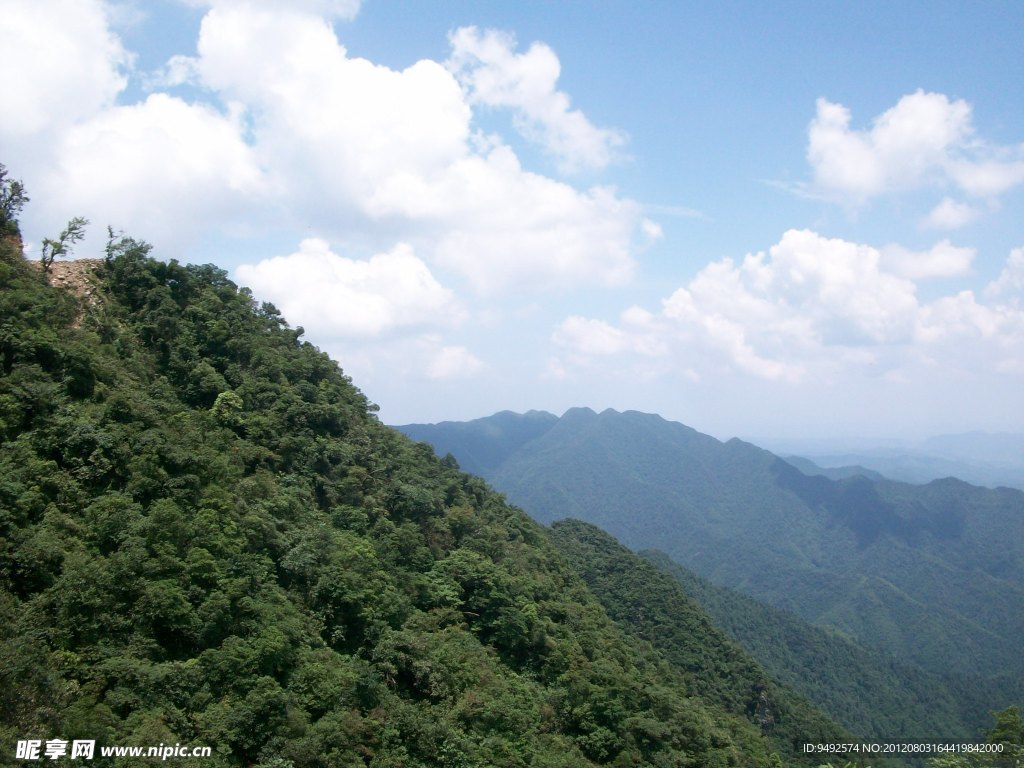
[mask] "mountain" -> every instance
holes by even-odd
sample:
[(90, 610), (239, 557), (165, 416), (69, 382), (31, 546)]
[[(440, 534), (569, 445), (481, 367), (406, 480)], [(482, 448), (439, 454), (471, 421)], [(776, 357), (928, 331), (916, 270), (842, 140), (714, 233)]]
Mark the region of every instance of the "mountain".
[(945, 738), (972, 739), (989, 723), (988, 704), (1000, 696), (997, 690), (987, 690), (975, 679), (958, 681), (936, 675), (859, 644), (834, 629), (812, 625), (796, 614), (761, 603), (735, 590), (717, 586), (677, 564), (661, 551), (649, 550), (638, 554), (678, 582), (679, 586), (705, 610), (715, 624), (755, 659), (770, 676), (813, 702), (838, 723), (867, 738), (885, 741), (895, 738), (894, 734), (906, 740), (935, 741)]
[(954, 477), (976, 485), (992, 488), (1007, 487), (1024, 490), (1024, 467), (1011, 464), (996, 464), (949, 457), (916, 451), (882, 452), (808, 453), (801, 457), (818, 465), (827, 470), (850, 465), (861, 466), (891, 479), (914, 484), (922, 484), (949, 477)]
[(575, 520), (563, 520), (552, 525), (552, 540), (602, 603), (611, 618), (658, 649), (677, 667), (685, 671), (691, 689), (725, 704), (734, 713), (757, 717), (779, 746), (805, 739), (810, 733), (812, 742), (843, 742), (851, 738), (792, 690), (776, 684), (746, 652), (717, 628), (705, 610), (683, 590), (679, 582), (619, 544), (611, 536), (592, 525)]
[(823, 476), (833, 480), (843, 480), (858, 476), (862, 476), (872, 480), (881, 480), (885, 477), (880, 473), (859, 465), (854, 465), (823, 467), (808, 459), (801, 457), (788, 455), (783, 457), (785, 461), (800, 470), (803, 474), (812, 476), (817, 475)]
[(437, 453), (442, 456), (458, 451), (460, 468), (469, 473), (484, 476), (496, 469), (523, 445), (542, 435), (558, 421), (557, 416), (541, 411), (530, 411), (524, 414), (504, 411), (487, 418), (469, 422), (443, 422), (439, 424), (412, 424), (403, 426), (399, 430), (414, 440), (431, 443)]
[[(290, 329), (272, 305), (256, 303), (215, 267), (155, 262), (144, 243), (112, 238), (104, 260), (77, 270), (75, 293), (48, 285), (67, 274), (60, 262), (46, 276), (23, 260), (17, 237), (0, 239), (0, 744), (8, 760), (18, 740), (89, 739), (103, 745), (209, 745), (214, 754), (185, 766), (548, 766), (634, 765), (759, 766), (786, 764), (813, 765), (813, 758), (771, 738), (763, 718), (736, 706), (713, 668), (688, 669), (613, 619), (542, 527), (452, 461), (380, 424), (371, 405), (334, 362)], [(795, 740), (833, 732), (826, 718), (809, 711), (815, 732), (792, 731)]]
[(857, 465), (896, 480), (918, 484), (948, 477), (955, 477), (973, 484), (994, 488), (1004, 486), (1024, 490), (1024, 434), (972, 432), (962, 434), (934, 436), (918, 443), (898, 446), (872, 447), (868, 446), (855, 449), (841, 449), (787, 442), (785, 452), (787, 460), (794, 464), (807, 461), (822, 468), (817, 474), (825, 473), (834, 477), (831, 470), (850, 465)]
[[(821, 626), (832, 627), (860, 643), (942, 677), (976, 682), (978, 690), (994, 691), (990, 707), (1023, 700), (1024, 644), (1024, 494), (1016, 490), (979, 488), (950, 478), (919, 486), (857, 475), (839, 480), (805, 474), (769, 452), (736, 439), (724, 443), (685, 426), (648, 414), (579, 408), (568, 411), (540, 435), (518, 447), (485, 476), (511, 500), (545, 523), (572, 516), (602, 527), (632, 549), (660, 548), (673, 560), (718, 585), (729, 587)], [(448, 429), (438, 426), (437, 431), (457, 460), (461, 455)], [(486, 427), (486, 419), (470, 423), (478, 436)]]

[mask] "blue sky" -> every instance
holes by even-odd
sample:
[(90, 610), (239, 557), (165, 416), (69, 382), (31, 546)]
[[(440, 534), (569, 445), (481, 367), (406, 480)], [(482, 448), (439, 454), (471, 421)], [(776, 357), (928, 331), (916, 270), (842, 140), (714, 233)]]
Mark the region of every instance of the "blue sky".
[(305, 329), (307, 338), (333, 355), (392, 423), (474, 418), (502, 409), (630, 408), (660, 413), (723, 438), (905, 438), (969, 430), (1024, 431), (1024, 80), (1024, 5), (1014, 2), (967, 3), (395, 2), (388, 0), (0, 0), (1, 63), (9, 74), (0, 121), (0, 159), (34, 197), (23, 218), (28, 254), (74, 214), (94, 222), (78, 256), (97, 255), (107, 223), (154, 244), (157, 257), (218, 264)]

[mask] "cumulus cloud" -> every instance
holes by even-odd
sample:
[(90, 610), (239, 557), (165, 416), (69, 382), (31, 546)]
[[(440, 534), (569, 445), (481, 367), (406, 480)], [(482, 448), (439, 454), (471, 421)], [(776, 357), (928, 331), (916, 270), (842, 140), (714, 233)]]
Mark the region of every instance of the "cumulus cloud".
[(1024, 300), (1024, 248), (1017, 248), (1012, 250), (1002, 271), (997, 279), (987, 286), (985, 294), (993, 303), (1020, 305)]
[[(954, 186), (967, 195), (984, 198), (994, 197), (1024, 182), (1024, 147), (994, 147), (979, 139), (973, 126), (971, 106), (965, 100), (950, 100), (946, 95), (919, 90), (900, 99), (896, 105), (877, 117), (868, 130), (851, 129), (852, 114), (848, 108), (823, 98), (818, 100), (816, 114), (809, 127), (808, 159), (813, 169), (815, 186), (820, 193), (858, 206), (879, 195), (928, 187)], [(948, 227), (966, 222), (965, 209), (945, 200), (932, 214), (936, 225)]]
[(445, 334), (428, 328), (408, 328), (395, 333), (385, 341), (375, 338), (340, 337), (323, 345), (326, 352), (343, 363), (345, 371), (358, 382), (363, 391), (380, 398), (381, 406), (407, 401), (411, 386), (415, 391), (413, 408), (440, 404), (455, 392), (462, 392), (460, 403), (482, 392), (479, 388), (465, 389), (468, 381), (481, 379), (494, 372), (467, 347), (446, 341)]
[(580, 110), (571, 108), (570, 96), (556, 88), (561, 69), (557, 56), (546, 44), (535, 42), (524, 53), (516, 53), (516, 39), (511, 35), (493, 30), (480, 31), (475, 27), (462, 27), (449, 35), (452, 52), (447, 64), (467, 93), (471, 104), (514, 109), (516, 128), (524, 138), (536, 142), (555, 157), (566, 171), (606, 167), (626, 140), (622, 131), (595, 127)]
[(970, 223), (976, 219), (979, 214), (979, 210), (968, 204), (956, 201), (948, 197), (944, 197), (929, 213), (922, 222), (925, 227), (933, 229), (942, 229), (946, 230), (957, 229)]
[(948, 166), (950, 177), (968, 194), (979, 197), (995, 197), (1024, 182), (1024, 148), (1020, 147), (1014, 149), (1002, 149), (995, 153), (1001, 156), (997, 159), (976, 161), (964, 160), (954, 160)]
[(25, 230), (49, 233), (72, 215), (84, 215), (96, 224), (81, 252), (95, 251), (103, 225), (107, 223), (160, 243), (171, 253), (179, 252), (211, 227), (223, 227), (257, 197), (262, 185), (254, 152), (245, 144), (240, 111), (190, 103), (159, 93), (135, 104), (120, 105), (115, 102), (125, 88), (133, 59), (110, 28), (111, 10), (99, 0), (43, 0), (7, 3), (0, 17), (0, 64), (20, 74), (5, 84), (5, 109), (0, 112), (0, 143), (32, 191), (34, 200), (25, 213)]
[(968, 290), (924, 304), (917, 296), (916, 278), (958, 275), (968, 270), (975, 252), (943, 241), (928, 251), (917, 253), (892, 247), (884, 251), (866, 245), (825, 237), (808, 230), (789, 230), (769, 251), (749, 254), (738, 263), (729, 258), (710, 263), (691, 280), (664, 299), (658, 313), (634, 307), (623, 314), (618, 324), (575, 316), (567, 319), (554, 331), (552, 341), (564, 353), (558, 364), (584, 366), (594, 358), (656, 356), (671, 362), (687, 376), (703, 370), (737, 370), (762, 379), (799, 382), (811, 374), (838, 375), (845, 370), (866, 368), (883, 373), (897, 372), (910, 358), (933, 357), (954, 364), (989, 353), (991, 367), (1019, 364), (1024, 358), (1024, 311), (1016, 304), (1024, 279), (1024, 248), (1013, 251), (1001, 276), (987, 290), (985, 303)]
[(212, 9), (202, 21), (195, 68), (205, 86), (248, 107), (253, 119), (254, 143), (279, 179), (284, 191), (294, 197), (296, 202), (356, 206), (366, 215), (387, 215), (392, 201), (379, 199), (380, 188), (402, 176), (422, 180), (440, 172), (465, 154), (471, 114), (456, 83), (439, 64), (424, 60), (400, 72), (349, 56), (329, 25), (320, 18), (294, 13), (277, 13), (234, 5)]
[[(40, 158), (38, 169), (14, 168), (54, 211), (45, 228), (75, 212), (153, 240), (167, 253), (179, 256), (204, 233), (226, 227), (279, 229), (298, 225), (325, 239), (362, 242), (366, 251), (386, 250), (398, 241), (413, 243), (421, 259), (453, 269), (482, 294), (514, 287), (622, 283), (632, 275), (634, 250), (658, 236), (657, 226), (643, 217), (641, 207), (605, 185), (583, 190), (523, 168), (513, 150), (496, 136), (482, 137), (474, 127), (474, 109), (485, 108), (487, 99), (472, 97), (445, 64), (425, 59), (399, 71), (348, 54), (323, 14), (351, 16), (358, 3), (215, 0), (193, 3), (206, 8), (194, 56), (174, 55), (163, 68), (142, 78), (153, 92), (141, 103), (115, 104), (130, 59), (109, 29), (101, 2), (17, 3), (3, 19), (15, 44), (0, 53), (27, 57), (17, 67), (25, 74), (8, 100), (29, 118), (0, 123), (0, 136), (33, 124), (57, 126), (47, 138), (25, 134), (25, 154)], [(594, 159), (613, 144), (612, 134), (592, 127), (550, 80), (550, 49), (535, 46), (526, 54), (507, 53), (524, 68), (515, 88), (528, 87), (531, 98), (511, 105), (550, 140)], [(186, 83), (199, 90), (202, 101), (169, 96), (159, 89)], [(503, 72), (501, 61), (476, 59), (459, 72)], [(468, 56), (466, 45), (503, 39), (484, 32), (458, 38), (459, 56)], [(66, 38), (81, 46), (57, 55), (46, 40)]]
[(616, 354), (625, 350), (628, 345), (627, 335), (622, 331), (601, 320), (589, 319), (578, 316), (570, 316), (555, 330), (554, 339), (557, 344), (568, 347), (585, 356)]
[(472, 133), (472, 109), (454, 76), (439, 63), (423, 60), (400, 72), (349, 56), (325, 23), (307, 16), (257, 13), (247, 8), (214, 9), (203, 20), (196, 68), (204, 84), (250, 107), (257, 151), (271, 170), (273, 183), (306, 212), (325, 221), (337, 219), (339, 208), (423, 244), (425, 254), (458, 271), (483, 293), (518, 284), (538, 285), (562, 280), (615, 284), (629, 278), (633, 265), (632, 253), (642, 219), (640, 206), (601, 186), (582, 192), (562, 182), (524, 170), (512, 150), (498, 140), (479, 145)]
[(989, 340), (998, 340), (1004, 331), (1014, 333), (1019, 339), (1019, 333), (1023, 328), (1019, 313), (1007, 312), (997, 307), (992, 307), (979, 303), (972, 291), (966, 290), (951, 296), (943, 297), (920, 308), (917, 335), (918, 340), (928, 343), (951, 340), (977, 343)]
[(326, 241), (308, 238), (300, 244), (299, 252), (237, 267), (236, 274), (259, 298), (273, 302), (291, 322), (314, 332), (321, 338), (376, 338), (390, 333), (456, 325), (464, 320), (465, 312), (451, 291), (440, 284), (408, 245), (402, 244), (387, 252), (378, 254), (367, 260), (348, 259), (333, 252)]
[(634, 231), (641, 220), (639, 205), (617, 196), (612, 188), (595, 187), (582, 194), (568, 186), (522, 170), (513, 154), (506, 148), (495, 149), (485, 158), (471, 157), (453, 167), (434, 193), (446, 201), (448, 226), (437, 242), (438, 261), (461, 272), (481, 293), (492, 294), (507, 285), (541, 285), (556, 281), (611, 285), (622, 285), (633, 274)]
[(880, 254), (874, 249), (840, 240), (824, 238), (814, 232), (790, 230), (770, 251), (747, 255), (738, 265), (729, 259), (711, 263), (688, 284), (664, 300), (662, 315), (703, 348), (718, 350), (738, 368), (767, 379), (800, 379), (817, 350), (827, 346), (844, 347), (895, 342), (908, 338), (912, 331), (912, 312), (915, 301), (913, 284), (878, 269)]
[(142, 81), (145, 88), (150, 91), (158, 90), (162, 88), (172, 88), (183, 85), (196, 84), (200, 81), (197, 65), (197, 60), (193, 57), (180, 54), (176, 54), (169, 59), (164, 66), (153, 72), (145, 73), (142, 77)]
[(238, 7), (259, 10), (280, 12), (281, 11), (296, 12), (346, 20), (355, 19), (361, 7), (363, 0), (181, 0), (185, 5), (202, 8), (227, 8)]
[(82, 213), (96, 223), (109, 222), (172, 250), (190, 244), (211, 228), (226, 226), (235, 217), (240, 217), (264, 192), (264, 183), (255, 152), (240, 138), (240, 114), (223, 114), (214, 109), (163, 94), (153, 94), (140, 104), (109, 108), (68, 129), (57, 144), (54, 168), (39, 179), (39, 186), (51, 206)]
[(4, 144), (51, 134), (110, 105), (125, 87), (133, 58), (108, 27), (109, 18), (104, 3), (99, 0), (16, 0), (5, 3), (0, 18), (0, 68), (4, 71), (3, 108), (0, 112), (0, 138)]
[(463, 346), (442, 346), (434, 355), (427, 365), (427, 376), (432, 379), (441, 380), (468, 378), (476, 375), (484, 368), (483, 364), (479, 359)]
[(883, 264), (887, 270), (897, 275), (914, 281), (934, 277), (951, 277), (969, 274), (972, 263), (976, 255), (976, 249), (967, 247), (958, 247), (951, 244), (949, 240), (942, 240), (926, 252), (914, 251), (898, 245), (891, 245), (882, 249)]

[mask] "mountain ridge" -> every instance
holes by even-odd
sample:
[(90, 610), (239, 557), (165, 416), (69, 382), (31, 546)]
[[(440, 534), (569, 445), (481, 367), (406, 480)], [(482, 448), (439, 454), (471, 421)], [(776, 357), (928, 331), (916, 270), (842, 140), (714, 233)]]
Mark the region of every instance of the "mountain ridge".
[(984, 489), (950, 478), (918, 486), (855, 474), (838, 479), (807, 475), (770, 452), (738, 439), (721, 441), (655, 415), (607, 410), (599, 413), (579, 411), (509, 453), (506, 461), (485, 475), (508, 498), (544, 523), (573, 516), (603, 528), (633, 550), (657, 548), (703, 577), (799, 615), (812, 623), (832, 626), (871, 647), (937, 674), (979, 679), (979, 686), (997, 691), (1002, 703), (1020, 702), (1024, 672), (1020, 642), (1024, 630), (1024, 495), (1014, 489)]
[(859, 465), (869, 470), (878, 472), (891, 479), (912, 483), (924, 483), (947, 476), (953, 476), (974, 484), (992, 488), (1003, 486), (1024, 490), (1024, 435), (1015, 433), (973, 432), (937, 435), (914, 443), (872, 447), (868, 444), (860, 447), (844, 446), (836, 440), (829, 446), (786, 441), (780, 443), (780, 455), (793, 456), (796, 461), (811, 461), (826, 471), (848, 465)]

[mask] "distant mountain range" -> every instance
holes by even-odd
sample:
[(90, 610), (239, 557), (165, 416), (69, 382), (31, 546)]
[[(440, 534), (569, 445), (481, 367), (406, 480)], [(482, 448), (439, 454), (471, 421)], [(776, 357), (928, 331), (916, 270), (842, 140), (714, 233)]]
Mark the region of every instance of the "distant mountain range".
[(724, 442), (651, 414), (575, 408), (558, 417), (539, 411), (521, 415), (505, 412), (470, 422), (399, 426), (409, 437), (431, 443), (440, 454), (451, 453), (465, 469), (482, 475), (542, 523), (574, 517), (604, 528), (632, 549), (656, 549), (715, 584), (725, 586), (834, 631), (902, 662), (986, 693), (991, 708), (1024, 699), (1024, 494), (1017, 490), (980, 488), (952, 478), (915, 485), (885, 479), (876, 473), (845, 470), (831, 477), (807, 474), (772, 453), (737, 439)]
[(864, 473), (878, 473), (891, 479), (914, 483), (926, 483), (932, 480), (953, 477), (978, 485), (994, 488), (1002, 486), (1024, 489), (1024, 434), (971, 432), (962, 434), (936, 436), (915, 444), (895, 446), (840, 448), (835, 445), (780, 443), (776, 452), (805, 471), (835, 477), (833, 470), (844, 472), (858, 470)]
[(801, 456), (787, 456), (783, 457), (787, 463), (791, 464), (806, 475), (818, 475), (835, 480), (843, 480), (858, 476), (862, 476), (874, 480), (882, 480), (886, 477), (881, 473), (858, 464), (823, 467), (811, 460)]

